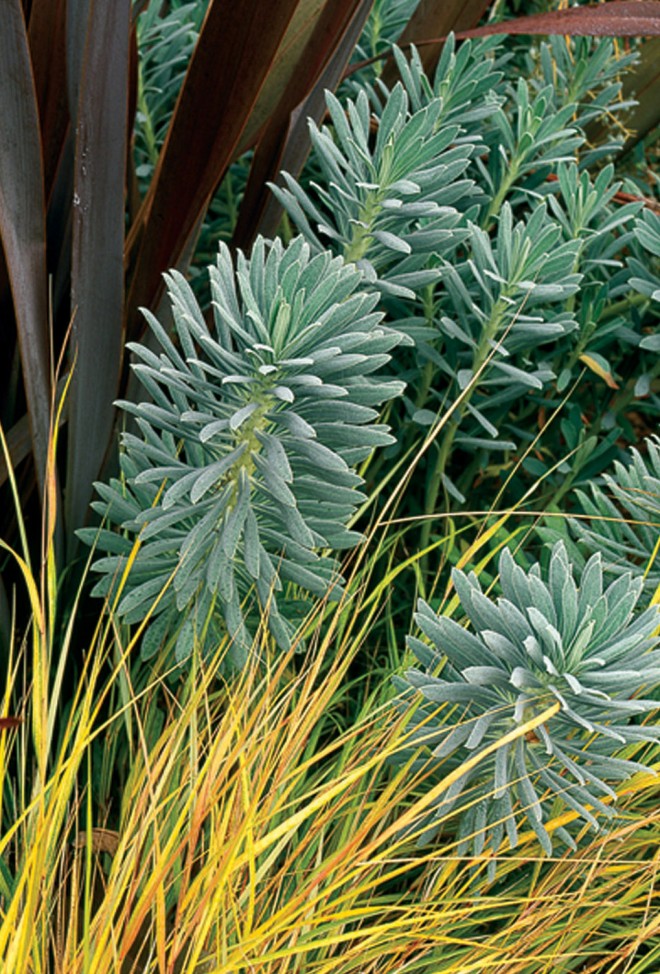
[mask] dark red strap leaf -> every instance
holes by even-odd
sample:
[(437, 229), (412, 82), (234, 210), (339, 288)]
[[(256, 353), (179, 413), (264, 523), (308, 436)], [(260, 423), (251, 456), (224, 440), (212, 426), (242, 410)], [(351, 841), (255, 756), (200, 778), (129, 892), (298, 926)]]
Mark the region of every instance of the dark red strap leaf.
[(0, 731), (5, 730), (11, 729), (19, 726), (22, 722), (22, 717), (6, 716), (4, 717), (0, 717)]

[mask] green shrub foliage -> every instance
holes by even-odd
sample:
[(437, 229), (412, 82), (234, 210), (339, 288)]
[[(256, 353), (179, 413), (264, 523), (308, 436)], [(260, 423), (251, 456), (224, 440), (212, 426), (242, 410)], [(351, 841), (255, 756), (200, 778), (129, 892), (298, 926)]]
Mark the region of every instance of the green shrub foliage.
[(613, 576), (621, 576), (629, 571), (642, 577), (647, 596), (652, 597), (660, 585), (660, 437), (652, 436), (645, 441), (645, 456), (637, 448), (630, 448), (630, 463), (615, 462), (612, 469), (591, 485), (589, 490), (575, 490), (574, 495), (577, 505), (571, 516), (557, 524), (554, 518), (538, 531), (546, 541), (555, 541), (560, 535), (564, 536), (574, 558), (579, 564), (584, 562), (585, 556), (595, 552), (601, 552), (604, 571)]
[(138, 94), (134, 139), (136, 175), (144, 189), (148, 186), (164, 141), (186, 70), (199, 35), (200, 28), (208, 3), (196, 2), (169, 4), (167, 10), (163, 5), (148, 4), (136, 19), (136, 37), (140, 56), (138, 62)]
[(660, 728), (639, 722), (640, 717), (660, 707), (660, 700), (644, 696), (660, 679), (659, 607), (634, 614), (643, 584), (626, 573), (605, 588), (600, 555), (593, 555), (577, 578), (563, 542), (554, 546), (546, 574), (536, 564), (526, 573), (505, 548), (499, 562), (500, 597), (495, 601), (484, 593), (476, 577), (456, 570), (452, 577), (470, 628), (435, 613), (421, 601), (415, 620), (430, 644), (412, 636), (408, 643), (421, 665), (398, 680), (400, 688), (420, 694), (424, 703), (417, 711), (415, 737), (424, 753), (437, 761), (440, 775), (479, 753), (557, 702), (560, 711), (534, 731), (498, 748), (446, 790), (421, 841), (430, 840), (452, 810), (459, 809), (459, 852), (498, 852), (506, 834), (511, 847), (517, 846), (518, 821), (524, 817), (549, 855), (553, 849), (547, 822), (562, 810), (576, 812), (574, 823), (554, 830), (554, 835), (572, 848), (585, 822), (598, 829), (599, 817), (612, 818), (616, 796), (613, 786), (645, 766), (618, 753), (626, 745), (659, 740)]
[[(364, 497), (354, 467), (376, 447), (392, 442), (386, 426), (378, 423), (378, 406), (402, 392), (402, 383), (378, 374), (403, 336), (383, 326), (376, 293), (361, 292), (362, 273), (326, 252), (313, 257), (300, 236), (287, 247), (258, 240), (250, 260), (239, 254), (235, 271), (227, 248), (222, 245), (216, 266), (210, 269), (214, 317), (213, 333), (207, 326), (189, 285), (174, 271), (167, 278), (177, 340), (173, 341), (152, 314), (145, 312), (160, 354), (140, 345), (131, 346), (139, 361), (134, 370), (153, 401), (120, 406), (135, 417), (138, 433), (123, 434), (122, 479), (98, 486), (96, 509), (123, 533), (101, 530), (97, 546), (110, 552), (93, 565), (104, 576), (94, 591), (105, 596), (122, 579), (135, 540), (140, 547), (126, 579), (117, 611), (129, 623), (137, 623), (155, 610), (141, 648), (146, 657), (176, 636), (176, 659), (187, 658), (195, 641), (213, 647), (228, 631), (235, 665), (244, 662), (259, 616), (250, 609), (254, 592), (276, 642), (287, 647), (293, 630), (281, 610), (280, 595), (287, 583), (317, 596), (336, 598), (342, 587), (335, 560), (326, 550), (352, 548), (361, 537), (346, 526)], [(82, 536), (91, 543), (97, 535), (89, 529)]]
[[(630, 435), (630, 406), (657, 417), (660, 220), (603, 160), (615, 143), (590, 144), (585, 127), (624, 110), (619, 76), (632, 59), (608, 40), (558, 38), (508, 54), (497, 39), (445, 43), (432, 80), (416, 52), (393, 51), (401, 80), (388, 89), (372, 67), (343, 84), (341, 97), (327, 94), (327, 124), (310, 126), (313, 157), (299, 180), (285, 173), (273, 191), (299, 234), (287, 246), (258, 239), (249, 258), (239, 253), (235, 265), (224, 244), (211, 271), (212, 313), (205, 315), (189, 284), (176, 271), (167, 276), (175, 334), (148, 313), (152, 342), (132, 347), (148, 403), (120, 403), (133, 422), (123, 437), (120, 478), (99, 486), (95, 507), (108, 525), (81, 535), (107, 554), (93, 564), (102, 577), (94, 591), (117, 598), (119, 615), (129, 624), (148, 621), (141, 645), (144, 659), (169, 648), (180, 661), (227, 638), (232, 665), (243, 665), (262, 623), (282, 648), (293, 640), (302, 599), (338, 597), (343, 583), (336, 554), (361, 540), (350, 524), (365, 496), (355, 467), (382, 445), (385, 464), (397, 453), (423, 456), (399, 514), (427, 514), (416, 542), (427, 550), (438, 511), (459, 512), (467, 497), (485, 506), (509, 504), (535, 492), (540, 507), (559, 504), (571, 488), (586, 516), (543, 530), (553, 543), (547, 574), (536, 564), (526, 573), (506, 550), (499, 561), (501, 597), (493, 602), (474, 576), (455, 572), (454, 583), (471, 630), (420, 605), (416, 620), (429, 643), (410, 638), (421, 667), (398, 679), (405, 696), (421, 699), (409, 754), (415, 766), (436, 760), (439, 775), (492, 747), (492, 751), (446, 791), (423, 838), (431, 838), (448, 815), (458, 812), (459, 851), (498, 853), (506, 836), (514, 847), (524, 818), (550, 853), (549, 821), (560, 810), (575, 812), (575, 822), (551, 832), (570, 847), (583, 827), (614, 815), (615, 785), (641, 767), (636, 750), (660, 735), (641, 718), (660, 704), (650, 697), (660, 676), (657, 609), (636, 612), (641, 589), (656, 591), (660, 440), (649, 441), (648, 461), (639, 453), (584, 492), (621, 452), (621, 437)], [(193, 39), (182, 27), (188, 5), (155, 32), (142, 83), (141, 170), (149, 171), (157, 141), (147, 110), (162, 86), (170, 105), (179, 74), (162, 54)], [(244, 159), (218, 203), (214, 235), (235, 224), (236, 194), (248, 169)], [(404, 0), (386, 23), (376, 9), (364, 38), (373, 53), (397, 31)], [(494, 746), (556, 701), (560, 711), (532, 734)], [(382, 405), (396, 399), (387, 413), (396, 437), (378, 419)], [(442, 422), (441, 435), (420, 444)]]
[[(409, 446), (453, 408), (446, 434), (431, 447), (425, 469), (424, 513), (463, 503), (475, 480), (511, 467), (533, 441), (539, 416), (558, 408), (575, 383), (606, 419), (595, 435), (579, 404), (563, 409), (562, 422), (546, 429), (543, 453), (526, 457), (512, 489), (519, 497), (525, 480), (544, 476), (556, 491), (593, 477), (614, 460), (631, 397), (611, 398), (610, 389), (633, 368), (642, 377), (631, 398), (647, 398), (657, 366), (649, 306), (655, 288), (647, 270), (649, 251), (656, 254), (655, 214), (641, 213), (641, 201), (614, 202), (621, 185), (609, 164), (594, 177), (586, 169), (613, 145), (590, 146), (584, 128), (599, 117), (614, 118), (627, 105), (620, 97), (620, 75), (632, 58), (618, 55), (612, 41), (554, 39), (538, 47), (536, 61), (508, 63), (496, 39), (445, 45), (433, 79), (426, 77), (419, 56), (394, 52), (401, 80), (390, 90), (378, 81), (356, 85), (352, 99), (327, 98), (330, 124), (312, 128), (314, 180), (298, 182), (285, 173), (274, 191), (313, 249), (329, 248), (364, 268), (393, 324), (416, 340), (415, 356), (401, 357), (400, 372), (412, 393), (392, 418), (401, 447)], [(660, 405), (656, 394), (643, 407), (657, 415)]]
[[(628, 265), (634, 275), (630, 281), (631, 286), (637, 291), (654, 302), (656, 314), (660, 313), (660, 214), (650, 209), (645, 209), (636, 222), (635, 231), (635, 238), (639, 246), (639, 257), (629, 257)], [(641, 347), (650, 349), (656, 352), (660, 352), (660, 335), (646, 335), (641, 342)]]

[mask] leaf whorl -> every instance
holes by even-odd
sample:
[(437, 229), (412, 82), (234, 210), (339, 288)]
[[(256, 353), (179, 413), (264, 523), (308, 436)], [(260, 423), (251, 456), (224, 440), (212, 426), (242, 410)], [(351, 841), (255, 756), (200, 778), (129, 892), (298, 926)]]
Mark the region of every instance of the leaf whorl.
[[(287, 581), (316, 596), (336, 598), (342, 589), (335, 556), (321, 552), (353, 547), (361, 537), (347, 525), (364, 497), (354, 467), (376, 447), (393, 442), (387, 427), (377, 422), (379, 405), (402, 392), (403, 383), (378, 375), (402, 336), (382, 324), (382, 314), (374, 310), (378, 296), (360, 290), (361, 272), (326, 253), (313, 256), (300, 236), (287, 246), (258, 239), (249, 260), (239, 253), (235, 269), (227, 248), (221, 246), (216, 266), (210, 269), (215, 329), (210, 331), (189, 285), (177, 271), (166, 275), (176, 334), (173, 339), (150, 312), (144, 312), (160, 349), (158, 355), (142, 345), (130, 346), (138, 361), (134, 368), (152, 402), (119, 404), (134, 416), (139, 432), (123, 434), (122, 480), (98, 486), (97, 510), (125, 534), (102, 530), (97, 544), (110, 553), (93, 566), (104, 575), (95, 592), (107, 595), (125, 570), (136, 538), (140, 546), (126, 578), (117, 610), (129, 624), (144, 620), (162, 591), (143, 643), (143, 655), (149, 656), (176, 633), (176, 657), (186, 658), (195, 640), (210, 649), (228, 632), (233, 664), (242, 665), (262, 613), (277, 644), (286, 648), (294, 631), (280, 607), (280, 595)], [(82, 536), (90, 542), (97, 534), (89, 529)], [(262, 612), (254, 609), (254, 592)]]

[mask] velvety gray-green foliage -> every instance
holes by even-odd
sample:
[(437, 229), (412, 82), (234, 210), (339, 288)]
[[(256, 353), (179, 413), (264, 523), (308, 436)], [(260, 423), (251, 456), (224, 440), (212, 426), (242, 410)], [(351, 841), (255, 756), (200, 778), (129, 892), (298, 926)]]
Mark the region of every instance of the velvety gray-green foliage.
[[(353, 61), (361, 61), (389, 54), (392, 45), (396, 43), (419, 4), (419, 0), (374, 0), (353, 56)], [(362, 68), (360, 72), (360, 78), (367, 69), (370, 74), (375, 73), (376, 67), (370, 65)]]
[(570, 548), (572, 558), (581, 564), (590, 553), (601, 552), (604, 571), (613, 576), (620, 576), (628, 572), (639, 575), (644, 581), (645, 592), (652, 598), (660, 585), (660, 438), (654, 435), (644, 442), (644, 456), (637, 448), (631, 448), (629, 463), (615, 461), (612, 471), (605, 474), (587, 490), (576, 490), (573, 495), (577, 503), (572, 516), (557, 523), (556, 519), (551, 520), (538, 531), (546, 541), (554, 541), (561, 534)]
[[(313, 249), (328, 247), (364, 268), (393, 324), (416, 340), (416, 352), (397, 366), (412, 392), (396, 425), (402, 445), (415, 438), (415, 426), (429, 427), (455, 406), (447, 435), (432, 446), (427, 477), (425, 512), (432, 513), (442, 492), (451, 503), (462, 502), (476, 475), (490, 464), (507, 464), (534, 439), (537, 413), (559, 407), (569, 387), (583, 378), (586, 355), (594, 376), (630, 371), (629, 358), (636, 356), (641, 380), (634, 397), (648, 397), (657, 364), (646, 306), (631, 314), (643, 278), (652, 221), (637, 202), (617, 205), (614, 194), (623, 187), (610, 165), (593, 177), (587, 168), (614, 145), (589, 146), (584, 127), (599, 117), (611, 118), (628, 106), (619, 98), (621, 74), (632, 59), (618, 56), (612, 41), (551, 39), (514, 70), (496, 39), (445, 45), (433, 80), (426, 76), (416, 51), (408, 58), (394, 51), (401, 79), (390, 91), (378, 80), (366, 83), (346, 102), (328, 97), (329, 125), (312, 127), (314, 181), (300, 183), (285, 174), (275, 192)], [(589, 438), (578, 403), (555, 428), (562, 438), (549, 443), (550, 463), (531, 455), (523, 467), (532, 477), (546, 476), (566, 451), (573, 451), (556, 475), (563, 480), (592, 477), (616, 457), (624, 412), (610, 412), (598, 435)], [(599, 377), (598, 408), (608, 409), (609, 387)], [(642, 407), (656, 415), (660, 410), (657, 394)]]
[[(181, 87), (194, 50), (208, 5), (208, 0), (185, 1), (173, 0), (166, 4), (153, 2), (146, 4), (136, 21), (138, 52), (138, 96), (133, 143), (136, 178), (142, 195), (148, 190), (167, 132)], [(219, 240), (229, 241), (237, 224), (239, 207), (247, 180), (252, 152), (248, 151), (230, 166), (211, 202), (200, 230), (189, 274), (193, 289), (200, 300), (206, 297), (206, 267), (215, 260)]]
[[(640, 248), (639, 257), (633, 256), (628, 259), (628, 265), (634, 276), (630, 280), (631, 286), (639, 293), (651, 299), (655, 306), (656, 314), (660, 317), (660, 215), (652, 209), (645, 209), (636, 222), (635, 231), (635, 239)], [(639, 346), (660, 353), (660, 337), (657, 333), (643, 337)]]
[[(135, 344), (136, 373), (153, 402), (120, 404), (135, 417), (138, 433), (124, 433), (121, 460), (123, 478), (98, 487), (97, 510), (123, 532), (101, 530), (97, 547), (110, 553), (92, 566), (104, 576), (94, 591), (102, 596), (113, 590), (125, 570), (133, 543), (139, 538), (139, 552), (127, 576), (117, 610), (127, 623), (136, 623), (155, 611), (141, 647), (145, 657), (175, 639), (177, 659), (185, 659), (195, 643), (213, 649), (226, 631), (231, 636), (231, 657), (238, 666), (244, 661), (260, 617), (253, 604), (255, 597), (279, 646), (288, 646), (292, 631), (281, 594), (287, 584), (320, 597), (337, 598), (342, 588), (334, 556), (322, 552), (353, 547), (361, 537), (346, 526), (364, 498), (354, 467), (376, 447), (392, 442), (386, 426), (378, 423), (378, 407), (402, 391), (402, 382), (378, 375), (403, 336), (383, 326), (375, 294), (362, 291), (362, 273), (326, 252), (313, 256), (300, 236), (286, 246), (256, 241), (250, 260), (239, 254), (235, 270), (227, 248), (222, 245), (216, 266), (210, 269), (215, 329), (209, 330), (189, 285), (176, 271), (167, 276), (176, 334), (175, 342), (150, 312), (145, 313), (160, 352)], [(88, 529), (82, 537), (93, 543), (96, 533)]]
[(138, 76), (138, 101), (136, 115), (134, 146), (137, 178), (144, 189), (148, 186), (160, 153), (187, 67), (193, 52), (207, 5), (206, 0), (184, 3), (174, 1), (164, 10), (162, 4), (149, 3), (137, 19), (137, 41), (140, 53)]
[(499, 563), (500, 598), (494, 600), (485, 595), (476, 577), (455, 570), (453, 579), (469, 628), (435, 613), (422, 601), (415, 619), (428, 643), (412, 636), (408, 641), (421, 666), (406, 673), (398, 686), (421, 696), (424, 704), (416, 712), (417, 728), (413, 736), (420, 749), (420, 760), (436, 759), (440, 775), (502, 740), (504, 736), (558, 702), (560, 711), (534, 731), (500, 747), (445, 791), (422, 842), (432, 838), (452, 810), (459, 810), (459, 854), (471, 846), (476, 855), (488, 848), (496, 853), (506, 835), (511, 848), (516, 846), (520, 819), (525, 819), (549, 855), (553, 846), (546, 825), (553, 815), (566, 810), (577, 812), (578, 820), (552, 833), (571, 847), (585, 822), (598, 829), (599, 817), (615, 815), (615, 785), (644, 766), (619, 754), (625, 745), (658, 740), (660, 727), (640, 722), (640, 718), (660, 707), (659, 699), (647, 699), (660, 680), (659, 607), (634, 614), (642, 588), (642, 580), (627, 573), (605, 587), (600, 555), (593, 555), (578, 575), (570, 562), (564, 544), (554, 546), (546, 574), (536, 565), (525, 573), (505, 548)]
[[(442, 60), (448, 60), (446, 93), (437, 98), (419, 66), (408, 84), (399, 83), (382, 96), (367, 88), (342, 104), (332, 95), (326, 96), (332, 127), (309, 125), (319, 179), (307, 190), (285, 172), (282, 177), (286, 187), (272, 187), (312, 246), (318, 249), (329, 247), (363, 267), (369, 279), (386, 294), (413, 300), (418, 292), (439, 277), (436, 269), (439, 257), (449, 257), (466, 237), (466, 228), (459, 229), (463, 212), (473, 205), (476, 191), (473, 181), (464, 177), (481, 140), (476, 125), (493, 107), (471, 103), (496, 88), (501, 76), (490, 57), (471, 58), (469, 44), (454, 57), (450, 51)], [(472, 123), (472, 138), (465, 137), (464, 123)], [(399, 65), (407, 64), (397, 51)]]

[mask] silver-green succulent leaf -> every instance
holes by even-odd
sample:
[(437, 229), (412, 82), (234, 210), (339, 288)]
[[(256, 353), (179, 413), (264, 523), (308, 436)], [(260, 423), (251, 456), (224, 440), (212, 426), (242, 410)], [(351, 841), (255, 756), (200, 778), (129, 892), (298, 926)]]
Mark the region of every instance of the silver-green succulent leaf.
[[(397, 357), (396, 368), (413, 393), (392, 416), (409, 430), (434, 425), (453, 408), (444, 447), (433, 446), (424, 504), (430, 514), (439, 495), (462, 504), (476, 469), (507, 467), (530, 443), (529, 423), (582, 377), (586, 362), (613, 384), (622, 350), (634, 344), (647, 361), (646, 344), (655, 340), (638, 321), (631, 323), (627, 305), (617, 312), (616, 299), (629, 294), (631, 272), (621, 255), (634, 244), (640, 202), (616, 205), (617, 184), (611, 164), (592, 178), (584, 169), (596, 156), (587, 143), (584, 126), (619, 109), (621, 76), (632, 59), (619, 53), (611, 40), (554, 38), (538, 47), (525, 75), (501, 69), (509, 58), (498, 38), (456, 43), (448, 38), (433, 78), (427, 76), (417, 51), (393, 51), (400, 78), (394, 86), (357, 79), (350, 100), (328, 96), (329, 125), (312, 128), (312, 177), (300, 182), (285, 174), (275, 192), (295, 225), (315, 250), (327, 247), (363, 268), (393, 326), (414, 339), (415, 353)], [(613, 445), (604, 434), (601, 442), (573, 450), (567, 469), (573, 476), (608, 464)], [(550, 465), (526, 456), (531, 475), (548, 474)], [(413, 434), (404, 432), (399, 447), (406, 449)], [(449, 458), (458, 452), (464, 462), (454, 465)]]
[[(656, 313), (656, 317), (660, 319), (660, 214), (651, 209), (644, 209), (636, 221), (634, 237), (638, 245), (638, 256), (629, 257), (628, 264), (633, 276), (629, 282), (635, 290), (649, 299)], [(660, 351), (660, 334), (657, 326), (653, 333), (647, 335), (642, 339), (640, 346), (656, 353)]]
[(629, 450), (629, 462), (615, 461), (611, 471), (604, 474), (586, 490), (576, 489), (573, 493), (576, 503), (573, 515), (559, 522), (554, 518), (538, 529), (545, 542), (553, 543), (563, 535), (571, 553), (571, 558), (581, 565), (593, 553), (600, 552), (605, 574), (613, 578), (632, 572), (642, 579), (646, 595), (651, 599), (660, 586), (660, 437), (653, 435), (644, 440), (643, 452), (634, 447)]
[[(454, 571), (453, 579), (469, 628), (437, 613), (420, 601), (415, 620), (430, 644), (411, 636), (408, 644), (422, 666), (408, 671), (397, 683), (409, 695), (423, 697), (413, 737), (422, 759), (437, 759), (440, 776), (483, 752), (485, 757), (442, 796), (421, 842), (433, 838), (452, 809), (459, 812), (459, 853), (489, 851), (496, 855), (506, 835), (511, 848), (517, 844), (520, 820), (527, 820), (548, 855), (553, 849), (548, 821), (560, 811), (576, 812), (575, 821), (552, 830), (555, 837), (572, 847), (585, 822), (596, 829), (616, 814), (616, 784), (646, 767), (622, 748), (659, 740), (660, 728), (644, 722), (644, 716), (660, 708), (660, 700), (652, 696), (660, 680), (660, 608), (655, 606), (636, 614), (642, 579), (625, 574), (605, 587), (600, 555), (592, 556), (578, 575), (562, 542), (554, 546), (545, 575), (536, 564), (526, 573), (505, 548), (499, 562), (500, 597), (495, 600), (485, 595), (475, 575)], [(489, 748), (555, 705), (560, 709), (546, 722), (487, 753)]]
[[(601, 120), (611, 123), (626, 113), (634, 103), (621, 97), (622, 76), (640, 57), (634, 49), (624, 52), (613, 38), (566, 37), (554, 34), (527, 55), (527, 68), (535, 90), (551, 87), (555, 105), (559, 107), (570, 103), (574, 105), (573, 124), (582, 131), (593, 122)], [(607, 141), (595, 145), (583, 144), (580, 154), (581, 166), (588, 166), (620, 147), (625, 137), (624, 125), (610, 125), (611, 133)]]
[[(249, 260), (239, 253), (235, 269), (227, 247), (221, 246), (216, 266), (210, 269), (215, 328), (210, 329), (188, 284), (176, 271), (166, 276), (177, 338), (172, 338), (150, 312), (145, 313), (160, 352), (134, 344), (135, 372), (152, 401), (119, 405), (134, 417), (138, 433), (124, 433), (121, 458), (122, 479), (99, 485), (95, 510), (123, 532), (85, 530), (81, 536), (109, 553), (93, 565), (104, 576), (94, 590), (101, 596), (113, 591), (127, 571), (117, 611), (130, 624), (155, 612), (141, 647), (147, 657), (174, 638), (177, 659), (188, 657), (194, 642), (211, 649), (228, 632), (233, 664), (242, 665), (262, 616), (279, 646), (288, 647), (293, 629), (281, 607), (286, 586), (320, 597), (338, 598), (342, 582), (333, 551), (354, 547), (362, 537), (347, 526), (364, 496), (354, 467), (376, 448), (393, 441), (385, 425), (378, 423), (378, 407), (401, 392), (404, 384), (379, 374), (403, 336), (383, 325), (376, 294), (361, 290), (362, 273), (326, 252), (314, 256), (300, 236), (287, 246), (258, 239)], [(128, 571), (129, 559), (136, 538), (140, 547)]]
[(411, 299), (438, 276), (434, 269), (437, 254), (449, 256), (466, 236), (466, 230), (460, 228), (461, 210), (466, 208), (475, 191), (473, 181), (464, 178), (479, 139), (465, 140), (459, 122), (448, 123), (441, 99), (433, 98), (417, 110), (412, 107), (409, 92), (398, 82), (377, 112), (364, 89), (345, 105), (329, 92), (326, 96), (332, 128), (310, 125), (315, 164), (321, 177), (308, 190), (284, 172), (283, 185), (272, 189), (298, 228), (317, 251), (327, 247), (362, 268), (371, 284), (386, 295)]

